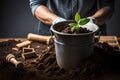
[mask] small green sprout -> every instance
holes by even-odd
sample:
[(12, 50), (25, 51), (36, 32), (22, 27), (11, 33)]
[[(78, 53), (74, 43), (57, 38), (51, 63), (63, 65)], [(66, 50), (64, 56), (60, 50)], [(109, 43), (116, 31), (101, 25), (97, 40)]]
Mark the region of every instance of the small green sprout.
[(75, 15), (75, 22), (69, 23), (69, 25), (71, 28), (71, 32), (79, 31), (81, 26), (86, 24), (91, 20), (87, 18), (81, 18), (80, 14), (77, 12)]

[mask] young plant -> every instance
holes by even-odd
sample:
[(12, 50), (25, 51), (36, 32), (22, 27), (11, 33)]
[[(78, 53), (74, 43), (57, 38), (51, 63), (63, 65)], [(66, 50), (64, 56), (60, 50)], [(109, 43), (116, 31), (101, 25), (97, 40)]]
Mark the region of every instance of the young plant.
[(71, 32), (79, 31), (82, 25), (88, 24), (87, 23), (91, 20), (87, 18), (81, 18), (80, 14), (77, 12), (75, 15), (75, 19), (74, 17), (75, 21), (76, 22), (69, 23), (69, 25), (71, 28)]

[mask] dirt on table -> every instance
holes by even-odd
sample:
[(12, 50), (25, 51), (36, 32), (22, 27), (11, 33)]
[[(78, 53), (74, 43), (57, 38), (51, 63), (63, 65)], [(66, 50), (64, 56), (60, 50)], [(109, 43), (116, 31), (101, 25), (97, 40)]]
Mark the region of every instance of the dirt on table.
[[(73, 69), (69, 71), (65, 71), (64, 69), (59, 68), (56, 61), (54, 44), (50, 45), (49, 46), (38, 42), (33, 42), (30, 44), (30, 48), (34, 48), (36, 53), (38, 56), (39, 57), (28, 59), (24, 59), (21, 57), (22, 51), (22, 49), (18, 50), (12, 50), (12, 48), (14, 48), (16, 44), (21, 42), (22, 41), (9, 40), (0, 43), (0, 80), (95, 80), (99, 79), (100, 76), (103, 75), (104, 71), (106, 68), (112, 70), (119, 69), (120, 65), (118, 64), (120, 61), (120, 51), (117, 50), (117, 48), (114, 48), (108, 45), (106, 42), (102, 43), (98, 43), (94, 45), (94, 52), (91, 57), (87, 58), (87, 59), (82, 61), (80, 65)], [(24, 68), (22, 69), (18, 69), (12, 64), (6, 61), (6, 55), (10, 53), (14, 55), (15, 55), (16, 59), (22, 61), (23, 65), (24, 63)]]

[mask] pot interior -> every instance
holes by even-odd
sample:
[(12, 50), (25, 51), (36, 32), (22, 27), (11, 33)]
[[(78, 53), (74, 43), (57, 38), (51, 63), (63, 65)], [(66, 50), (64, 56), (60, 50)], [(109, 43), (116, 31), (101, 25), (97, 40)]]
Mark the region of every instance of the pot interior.
[[(62, 30), (68, 26), (70, 26), (68, 24), (72, 22), (76, 22), (72, 20), (69, 20), (67, 21), (60, 22), (52, 26), (51, 29), (53, 32), (57, 32), (57, 33), (62, 31)], [(90, 22), (80, 27), (85, 28), (86, 28), (91, 31), (94, 32), (98, 31), (99, 27), (95, 24)]]
[(59, 32), (61, 31), (68, 26), (70, 26), (68, 24), (72, 22), (76, 22), (72, 20), (69, 21), (66, 21), (60, 22), (52, 26), (52, 30), (55, 30)]

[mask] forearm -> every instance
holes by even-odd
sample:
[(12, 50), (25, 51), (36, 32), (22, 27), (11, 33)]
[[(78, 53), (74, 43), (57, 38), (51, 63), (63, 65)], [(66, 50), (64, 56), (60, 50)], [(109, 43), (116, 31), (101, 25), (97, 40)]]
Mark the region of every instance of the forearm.
[(106, 8), (102, 8), (95, 13), (92, 17), (96, 19), (97, 20), (97, 24), (100, 26), (104, 24), (106, 21), (107, 20), (112, 17), (111, 16), (112, 10), (108, 7), (104, 7)]
[(52, 23), (57, 17), (58, 19), (58, 16), (51, 12), (46, 6), (42, 5), (38, 7), (35, 12), (35, 17), (42, 22), (48, 25), (52, 25)]

